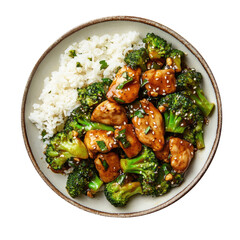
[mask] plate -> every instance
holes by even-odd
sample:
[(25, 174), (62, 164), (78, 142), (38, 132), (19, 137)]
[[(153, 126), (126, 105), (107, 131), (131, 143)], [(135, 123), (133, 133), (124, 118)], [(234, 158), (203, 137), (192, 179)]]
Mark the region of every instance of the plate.
[[(129, 217), (138, 216), (151, 213), (164, 208), (170, 205), (178, 200), (192, 189), (202, 177), (208, 168), (216, 152), (221, 133), (222, 117), (221, 100), (217, 84), (211, 71), (206, 62), (197, 50), (186, 40), (177, 33), (165, 26), (156, 22), (146, 19), (136, 17), (124, 16), (115, 16), (94, 20), (79, 26), (71, 30), (62, 36), (47, 49), (40, 58), (34, 67), (27, 82), (22, 102), (21, 119), (23, 136), (26, 148), (30, 158), (36, 170), (42, 178), (54, 192), (67, 201), (77, 207), (90, 212), (106, 216), (119, 217)], [(53, 72), (58, 69), (60, 54), (70, 45), (74, 42), (83, 40), (92, 35), (98, 35), (120, 33), (124, 33), (130, 31), (138, 31), (143, 38), (147, 33), (152, 32), (159, 35), (173, 45), (173, 47), (181, 50), (187, 53), (186, 62), (187, 64), (203, 74), (203, 89), (209, 100), (215, 104), (215, 109), (211, 115), (209, 123), (205, 128), (205, 149), (198, 151), (188, 170), (185, 180), (182, 185), (171, 190), (168, 194), (155, 198), (143, 196), (137, 196), (131, 199), (125, 208), (115, 208), (106, 200), (103, 193), (98, 194), (94, 199), (83, 196), (73, 200), (67, 193), (65, 188), (66, 176), (59, 174), (54, 174), (51, 170), (47, 168), (47, 164), (44, 159), (43, 148), (43, 144), (38, 137), (38, 131), (34, 124), (32, 124), (28, 118), (34, 103), (38, 102), (38, 98), (43, 88), (43, 80)]]

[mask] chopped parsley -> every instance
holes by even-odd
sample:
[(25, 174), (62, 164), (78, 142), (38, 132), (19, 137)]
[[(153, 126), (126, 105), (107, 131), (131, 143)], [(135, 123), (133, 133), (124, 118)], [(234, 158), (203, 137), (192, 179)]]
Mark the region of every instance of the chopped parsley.
[(100, 69), (100, 70), (105, 69), (109, 66), (105, 60), (101, 60), (99, 63), (101, 64)]
[(115, 138), (121, 142), (124, 148), (127, 148), (131, 146), (130, 142), (127, 140), (126, 135), (126, 129), (122, 129), (124, 130), (119, 131), (118, 136)]
[(87, 58), (91, 61), (92, 61), (92, 58)]
[(104, 141), (96, 141), (98, 145), (102, 152), (109, 150), (108, 149)]
[(45, 129), (41, 132), (41, 133), (42, 138), (43, 142), (47, 139), (44, 139), (44, 138), (47, 133)]
[(80, 62), (76, 62), (76, 67), (82, 67), (82, 66)]
[(74, 58), (76, 55), (77, 57), (76, 52), (75, 50), (74, 50), (70, 50), (69, 53), (69, 57)]

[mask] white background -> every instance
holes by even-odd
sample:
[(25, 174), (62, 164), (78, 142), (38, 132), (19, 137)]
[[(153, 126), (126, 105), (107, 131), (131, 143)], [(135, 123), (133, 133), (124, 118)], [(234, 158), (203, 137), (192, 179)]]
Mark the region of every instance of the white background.
[[(239, 142), (239, 108), (240, 86), (239, 61), (240, 49), (239, 25), (240, 21), (238, 0), (220, 1), (191, 1), (167, 0), (136, 1), (124, 0), (120, 1), (106, 0), (93, 1), (70, 0), (12, 1), (8, 0), (0, 2), (0, 44), (0, 59), (1, 85), (0, 89), (1, 105), (1, 123), (0, 127), (1, 155), (0, 192), (1, 196), (0, 211), (0, 239), (79, 239), (128, 239), (132, 238), (147, 239), (240, 239), (239, 228), (240, 203), (239, 190), (240, 171)], [(43, 52), (59, 37), (74, 27), (93, 19), (116, 15), (127, 15), (147, 18), (161, 23), (176, 31), (197, 48), (209, 65), (217, 81), (222, 98), (223, 112), (223, 126), (220, 144), (213, 161), (205, 175), (195, 187), (181, 199), (172, 205), (160, 211), (145, 216), (125, 219), (112, 218), (95, 215), (76, 208), (62, 199), (47, 186), (36, 172), (26, 152), (22, 137), (20, 121), (20, 111), (23, 92), (29, 75), (34, 65)]]

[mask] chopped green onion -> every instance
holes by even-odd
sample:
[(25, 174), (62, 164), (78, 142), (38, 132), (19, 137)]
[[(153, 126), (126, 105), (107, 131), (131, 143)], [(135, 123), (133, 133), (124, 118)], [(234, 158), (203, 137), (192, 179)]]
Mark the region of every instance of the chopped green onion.
[(102, 163), (103, 166), (105, 171), (107, 170), (109, 166), (106, 160), (103, 160)]
[(144, 133), (146, 134), (150, 131), (151, 127), (149, 126), (145, 129)]
[(133, 81), (132, 77), (131, 79), (123, 82), (116, 87), (116, 89), (121, 89), (128, 83), (132, 81)]
[(98, 145), (102, 152), (109, 150), (108, 149), (104, 141), (96, 141)]
[(106, 61), (105, 60), (101, 60), (99, 63), (101, 64), (100, 69), (100, 70), (105, 69), (109, 66), (108, 65)]
[(125, 101), (119, 98), (115, 97), (113, 97), (114, 100), (119, 103), (125, 103)]
[(87, 58), (91, 61), (92, 61), (92, 58)]
[(122, 129), (124, 130), (119, 131), (118, 136), (115, 138), (121, 142), (124, 148), (127, 148), (131, 146), (130, 142), (127, 140), (126, 135), (126, 129)]
[(144, 79), (141, 85), (141, 87), (145, 86), (149, 81), (146, 79)]
[(144, 110), (144, 109), (141, 108), (139, 109), (138, 110), (134, 112), (134, 116), (136, 116), (140, 118), (143, 118), (146, 113)]

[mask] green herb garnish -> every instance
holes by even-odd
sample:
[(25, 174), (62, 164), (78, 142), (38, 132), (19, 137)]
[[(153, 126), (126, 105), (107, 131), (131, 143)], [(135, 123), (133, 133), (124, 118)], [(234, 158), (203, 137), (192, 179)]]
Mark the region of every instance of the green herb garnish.
[(108, 65), (106, 61), (105, 60), (101, 60), (99, 63), (101, 64), (100, 69), (100, 70), (105, 69), (109, 66)]
[(141, 85), (141, 87), (145, 86), (149, 81), (146, 79), (144, 79)]
[(138, 110), (134, 112), (134, 116), (136, 116), (140, 118), (143, 118), (146, 113), (144, 110), (144, 109), (141, 108), (139, 109)]
[(106, 160), (103, 160), (102, 163), (103, 166), (105, 171), (107, 170), (109, 166)]
[(121, 66), (119, 66), (115, 69), (115, 73), (117, 73), (121, 68)]
[(114, 100), (119, 103), (125, 103), (125, 101), (119, 98), (115, 97), (113, 97)]
[(123, 77), (127, 80), (119, 84), (116, 88), (117, 89), (121, 89), (128, 83), (134, 80), (133, 79), (133, 78), (128, 75), (128, 72), (124, 72), (122, 75), (122, 77)]
[(118, 136), (115, 138), (121, 142), (124, 148), (127, 148), (131, 146), (130, 142), (127, 140), (126, 135), (126, 129), (122, 129), (124, 130), (119, 131)]
[(98, 145), (102, 152), (109, 150), (108, 149), (104, 141), (96, 141)]
[(87, 58), (91, 61), (92, 61), (92, 58)]
[(76, 67), (83, 67), (80, 62), (76, 62)]
[(69, 57), (74, 58), (76, 55), (77, 57), (76, 52), (75, 50), (74, 50), (70, 50), (69, 53)]
[(42, 138), (43, 142), (47, 139), (44, 139), (44, 137), (47, 133), (45, 129), (41, 132), (41, 133)]
[(144, 133), (146, 134), (150, 131), (151, 127), (149, 126), (145, 129)]

